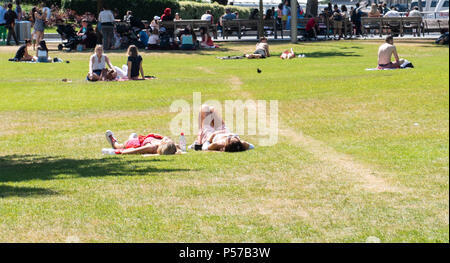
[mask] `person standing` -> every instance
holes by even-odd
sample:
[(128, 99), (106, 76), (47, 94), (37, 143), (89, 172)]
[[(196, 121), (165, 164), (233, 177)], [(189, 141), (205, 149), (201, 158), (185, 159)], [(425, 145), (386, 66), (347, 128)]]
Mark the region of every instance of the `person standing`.
[[(32, 14), (34, 22), (34, 35), (36, 39), (36, 43), (40, 43), (44, 38), (45, 24), (46, 15), (48, 15), (44, 12), (43, 14), (39, 9), (33, 9), (34, 11), (34, 13)], [(33, 50), (35, 44), (33, 42)]]
[(11, 45), (10, 44), (11, 37), (13, 37), (16, 43), (16, 45), (20, 45), (19, 44), (15, 31), (15, 21), (17, 18), (17, 14), (12, 9), (12, 5), (10, 2), (8, 5), (8, 9), (4, 16), (4, 18), (6, 22), (6, 28), (8, 29), (7, 44), (7, 45)]
[(16, 0), (16, 7), (15, 11), (18, 17), (19, 22), (21, 19), (22, 21), (23, 16), (23, 12), (20, 4), (20, 0)]
[(100, 30), (103, 36), (103, 46), (105, 50), (107, 50), (111, 49), (113, 41), (114, 33), (114, 26), (115, 18), (111, 10), (106, 6), (105, 6), (101, 12), (100, 12), (98, 20), (100, 24), (101, 28)]
[(4, 16), (7, 10), (7, 8), (6, 4), (2, 4), (4, 3), (0, 4), (0, 40), (3, 44), (6, 40), (7, 33), (6, 30), (6, 21), (4, 18)]

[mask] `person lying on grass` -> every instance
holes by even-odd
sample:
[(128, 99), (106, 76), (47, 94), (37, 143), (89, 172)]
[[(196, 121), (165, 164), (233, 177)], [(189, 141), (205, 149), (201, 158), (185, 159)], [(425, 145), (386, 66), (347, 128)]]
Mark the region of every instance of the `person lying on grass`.
[(17, 51), (15, 56), (13, 60), (15, 61), (19, 61), (23, 62), (28, 61), (33, 61), (33, 56), (29, 54), (28, 49), (28, 48), (32, 46), (32, 44), (31, 40), (27, 39), (26, 41), (25, 39), (25, 44), (19, 47), (18, 51)]
[(254, 53), (252, 54), (246, 54), (245, 57), (249, 59), (259, 59), (263, 58), (270, 57), (269, 47), (267, 39), (268, 38), (262, 37), (261, 36), (260, 41), (256, 46), (256, 49)]
[[(104, 54), (103, 45), (97, 45), (95, 49), (95, 53), (90, 57), (89, 69), (88, 78), (89, 81), (103, 81), (114, 80), (117, 76), (117, 72), (116, 72), (107, 55)], [(111, 69), (107, 71), (106, 65)]]
[(161, 135), (157, 134), (149, 134), (145, 136), (135, 134), (131, 134), (128, 140), (123, 144), (119, 143), (112, 132), (109, 130), (105, 133), (107, 141), (111, 144), (115, 154), (150, 154), (169, 155), (173, 155), (181, 152), (179, 147), (169, 137), (165, 137)]
[[(383, 69), (398, 69), (404, 62), (404, 60), (399, 58), (396, 47), (394, 44), (394, 40), (393, 36), (387, 36), (385, 42), (387, 42), (383, 44), (379, 47), (378, 56), (378, 68)], [(394, 56), (395, 62), (392, 62), (391, 59), (392, 56)]]
[(229, 131), (225, 124), (223, 120), (215, 111), (213, 107), (207, 105), (203, 105), (200, 111), (199, 116), (199, 132), (196, 144), (202, 145), (202, 150), (214, 151), (233, 152), (240, 152), (255, 148), (254, 146), (245, 141), (241, 140), (239, 136)]

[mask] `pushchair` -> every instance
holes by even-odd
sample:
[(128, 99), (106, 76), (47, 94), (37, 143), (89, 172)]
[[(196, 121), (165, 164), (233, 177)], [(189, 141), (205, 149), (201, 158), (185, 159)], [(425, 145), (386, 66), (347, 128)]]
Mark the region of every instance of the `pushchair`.
[(116, 24), (116, 30), (120, 37), (124, 39), (125, 40), (122, 44), (122, 48), (127, 48), (131, 45), (135, 45), (139, 48), (144, 48), (146, 43), (141, 43), (139, 40), (139, 35), (138, 37), (139, 32), (143, 29), (132, 27), (130, 23), (124, 22), (120, 22)]
[(59, 24), (61, 25), (57, 25), (57, 31), (60, 35), (63, 41), (64, 42), (58, 45), (58, 50), (61, 51), (65, 48), (67, 48), (69, 52), (70, 51), (74, 49), (76, 49), (77, 45), (81, 43), (82, 39), (78, 36), (77, 35), (72, 25), (68, 24)]

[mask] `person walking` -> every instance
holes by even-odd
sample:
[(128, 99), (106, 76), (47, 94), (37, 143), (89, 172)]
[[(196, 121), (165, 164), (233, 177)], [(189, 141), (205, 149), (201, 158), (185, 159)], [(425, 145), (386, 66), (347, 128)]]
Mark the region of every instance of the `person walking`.
[(113, 43), (114, 33), (114, 25), (115, 19), (114, 15), (110, 9), (106, 6), (105, 6), (99, 15), (98, 21), (100, 25), (100, 30), (103, 36), (103, 46), (105, 50), (107, 50), (111, 49)]
[(17, 15), (16, 12), (11, 8), (13, 7), (11, 3), (8, 4), (8, 9), (4, 16), (4, 18), (6, 22), (6, 28), (8, 29), (7, 44), (8, 45), (10, 45), (11, 37), (13, 37), (15, 41), (16, 45), (19, 45), (19, 42), (16, 35), (15, 30), (15, 20), (17, 19)]

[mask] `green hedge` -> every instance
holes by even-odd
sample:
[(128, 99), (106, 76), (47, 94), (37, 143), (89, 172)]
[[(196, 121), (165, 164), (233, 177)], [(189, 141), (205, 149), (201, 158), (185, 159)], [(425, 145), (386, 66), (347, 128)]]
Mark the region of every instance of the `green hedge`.
[(216, 22), (217, 22), (220, 17), (225, 13), (225, 9), (230, 8), (234, 13), (235, 11), (239, 12), (239, 18), (244, 19), (248, 18), (252, 9), (248, 8), (235, 6), (224, 6), (217, 3), (211, 3), (213, 4), (205, 3), (200, 3), (188, 1), (183, 1), (179, 2), (180, 6), (179, 12), (181, 17), (184, 19), (200, 19), (203, 14), (208, 10), (211, 10)]
[[(174, 0), (135, 0), (131, 1), (119, 0), (103, 0), (105, 4), (107, 4), (110, 9), (113, 10), (117, 9), (120, 16), (119, 18), (122, 18), (128, 10), (133, 11), (134, 15), (142, 19), (149, 20), (156, 16), (161, 16), (165, 8), (171, 8), (175, 14), (179, 9), (179, 4)], [(62, 8), (69, 8), (75, 10), (78, 14), (82, 14), (86, 12), (91, 12), (96, 13), (97, 4), (97, 0), (62, 0)]]
[[(190, 1), (185, 1), (177, 2), (174, 0), (135, 0), (131, 1), (117, 0), (103, 0), (112, 9), (117, 9), (121, 18), (125, 15), (126, 11), (131, 10), (135, 13), (133, 14), (141, 19), (150, 20), (156, 15), (161, 16), (163, 12), (166, 7), (172, 8), (173, 15), (177, 11), (183, 19), (200, 19), (203, 14), (208, 10), (211, 10), (216, 21), (225, 13), (225, 9), (229, 8), (234, 12), (239, 12), (239, 17), (244, 19), (249, 17), (251, 9), (249, 8), (233, 6), (224, 6), (217, 3), (201, 3)], [(97, 5), (96, 0), (62, 0), (62, 7), (67, 8), (74, 9), (78, 14), (82, 14), (86, 12), (91, 12), (95, 13)]]

